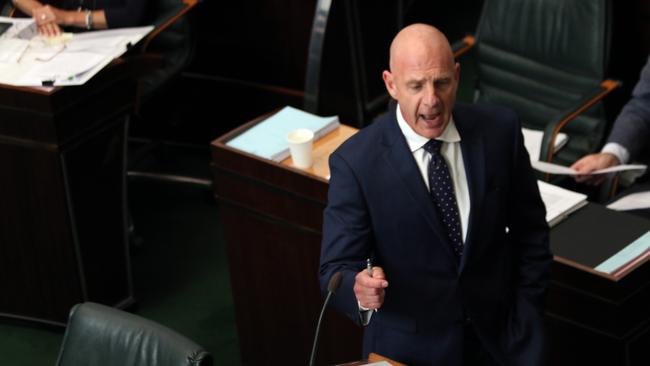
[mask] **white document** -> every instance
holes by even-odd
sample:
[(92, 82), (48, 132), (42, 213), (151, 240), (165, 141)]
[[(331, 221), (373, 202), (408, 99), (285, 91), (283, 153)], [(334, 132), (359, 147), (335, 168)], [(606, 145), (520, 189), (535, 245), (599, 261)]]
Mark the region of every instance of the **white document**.
[(25, 40), (17, 39), (6, 39), (0, 38), (0, 63), (9, 64), (13, 64), (19, 62), (22, 57), (26, 51), (29, 45), (29, 41)]
[[(525, 128), (522, 127), (522, 131), (524, 139), (524, 144), (526, 149), (530, 155), (531, 161), (535, 161), (539, 160), (544, 131), (542, 131)], [(564, 133), (559, 133), (556, 137), (554, 145), (554, 153), (561, 149), (568, 141), (568, 136)]]
[(82, 75), (107, 60), (104, 55), (90, 52), (86, 52), (66, 53), (62, 53), (54, 55), (50, 61), (46, 62), (34, 62), (30, 68), (23, 73), (21, 78), (17, 79), (14, 83), (18, 85), (30, 86), (34, 85), (34, 80), (39, 84), (45, 82), (50, 82), (54, 85), (61, 85), (65, 83), (74, 83), (76, 78)]
[[(110, 30), (95, 31), (76, 34), (65, 43), (53, 44), (45, 40), (39, 35), (34, 36), (29, 40), (29, 44), (18, 58), (13, 53), (10, 57), (14, 62), (0, 63), (0, 83), (5, 84), (23, 86), (51, 86), (82, 85), (114, 59), (126, 52), (129, 46), (135, 44), (155, 28), (152, 26), (124, 28)], [(18, 34), (13, 35), (19, 40), (25, 33), (24, 29)], [(4, 50), (0, 44), (0, 55), (4, 55)]]
[(538, 180), (538, 185), (540, 193), (546, 209), (546, 220), (551, 228), (569, 215), (587, 204), (587, 196), (583, 194), (571, 191), (542, 181)]
[[(576, 170), (569, 167), (542, 161), (532, 161), (531, 163), (533, 168), (539, 171), (546, 173), (562, 175), (578, 175), (578, 172)], [(602, 174), (616, 172), (634, 170), (645, 170), (648, 166), (641, 164), (624, 164), (622, 165), (618, 165), (611, 167), (594, 171), (590, 173), (584, 174), (587, 175)]]
[(33, 18), (15, 18), (0, 16), (0, 22), (5, 23), (11, 23), (12, 25), (6, 32), (0, 35), (0, 39), (24, 39), (28, 40), (37, 34), (36, 26)]
[(650, 191), (646, 191), (642, 192), (639, 192), (627, 195), (612, 203), (607, 206), (607, 208), (614, 210), (620, 211), (642, 209), (646, 209), (650, 208)]

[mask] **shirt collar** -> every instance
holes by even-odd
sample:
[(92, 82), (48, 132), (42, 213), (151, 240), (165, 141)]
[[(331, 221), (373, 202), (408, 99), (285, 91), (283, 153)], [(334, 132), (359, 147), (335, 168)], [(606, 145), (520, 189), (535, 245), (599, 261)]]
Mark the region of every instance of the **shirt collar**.
[[(402, 132), (406, 139), (412, 153), (424, 146), (429, 140), (429, 139), (418, 134), (409, 126), (402, 115), (399, 104), (398, 103), (396, 110), (398, 124)], [(446, 142), (460, 142), (461, 139), (452, 116), (450, 116), (450, 120), (442, 135), (435, 139)]]

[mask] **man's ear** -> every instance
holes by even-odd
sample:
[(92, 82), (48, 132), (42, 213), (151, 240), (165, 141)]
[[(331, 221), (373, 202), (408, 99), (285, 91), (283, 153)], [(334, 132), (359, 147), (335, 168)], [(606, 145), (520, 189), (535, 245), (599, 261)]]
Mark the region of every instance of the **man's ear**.
[(393, 76), (389, 71), (385, 70), (382, 75), (384, 80), (385, 86), (389, 94), (395, 99), (397, 99), (397, 92)]

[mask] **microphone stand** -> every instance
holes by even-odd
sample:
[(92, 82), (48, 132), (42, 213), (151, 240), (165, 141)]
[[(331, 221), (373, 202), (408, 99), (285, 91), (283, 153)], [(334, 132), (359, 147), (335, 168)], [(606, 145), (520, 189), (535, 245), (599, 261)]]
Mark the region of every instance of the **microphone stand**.
[(310, 358), (309, 366), (314, 366), (315, 362), (316, 350), (317, 350), (320, 331), (321, 324), (327, 306), (331, 298), (335, 293), (341, 283), (342, 276), (341, 272), (336, 272), (330, 279), (328, 286), (328, 292), (322, 308), (320, 314), (318, 321), (315, 335)]

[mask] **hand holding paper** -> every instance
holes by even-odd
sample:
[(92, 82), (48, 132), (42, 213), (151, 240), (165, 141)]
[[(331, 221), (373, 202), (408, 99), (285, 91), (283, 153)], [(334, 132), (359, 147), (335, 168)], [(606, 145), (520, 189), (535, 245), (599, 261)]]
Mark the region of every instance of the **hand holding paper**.
[(641, 164), (629, 164), (617, 165), (602, 169), (595, 170), (588, 172), (579, 172), (573, 168), (551, 163), (540, 161), (531, 162), (533, 168), (537, 170), (545, 173), (561, 175), (592, 175), (603, 174), (622, 171), (635, 170), (645, 170), (648, 166)]
[(594, 185), (598, 185), (607, 179), (607, 176), (603, 174), (598, 174), (594, 175), (589, 173), (602, 169), (613, 167), (621, 164), (621, 162), (617, 156), (611, 153), (601, 153), (590, 154), (581, 158), (570, 167), (574, 169), (579, 173), (575, 178), (575, 180), (580, 183), (584, 183)]

